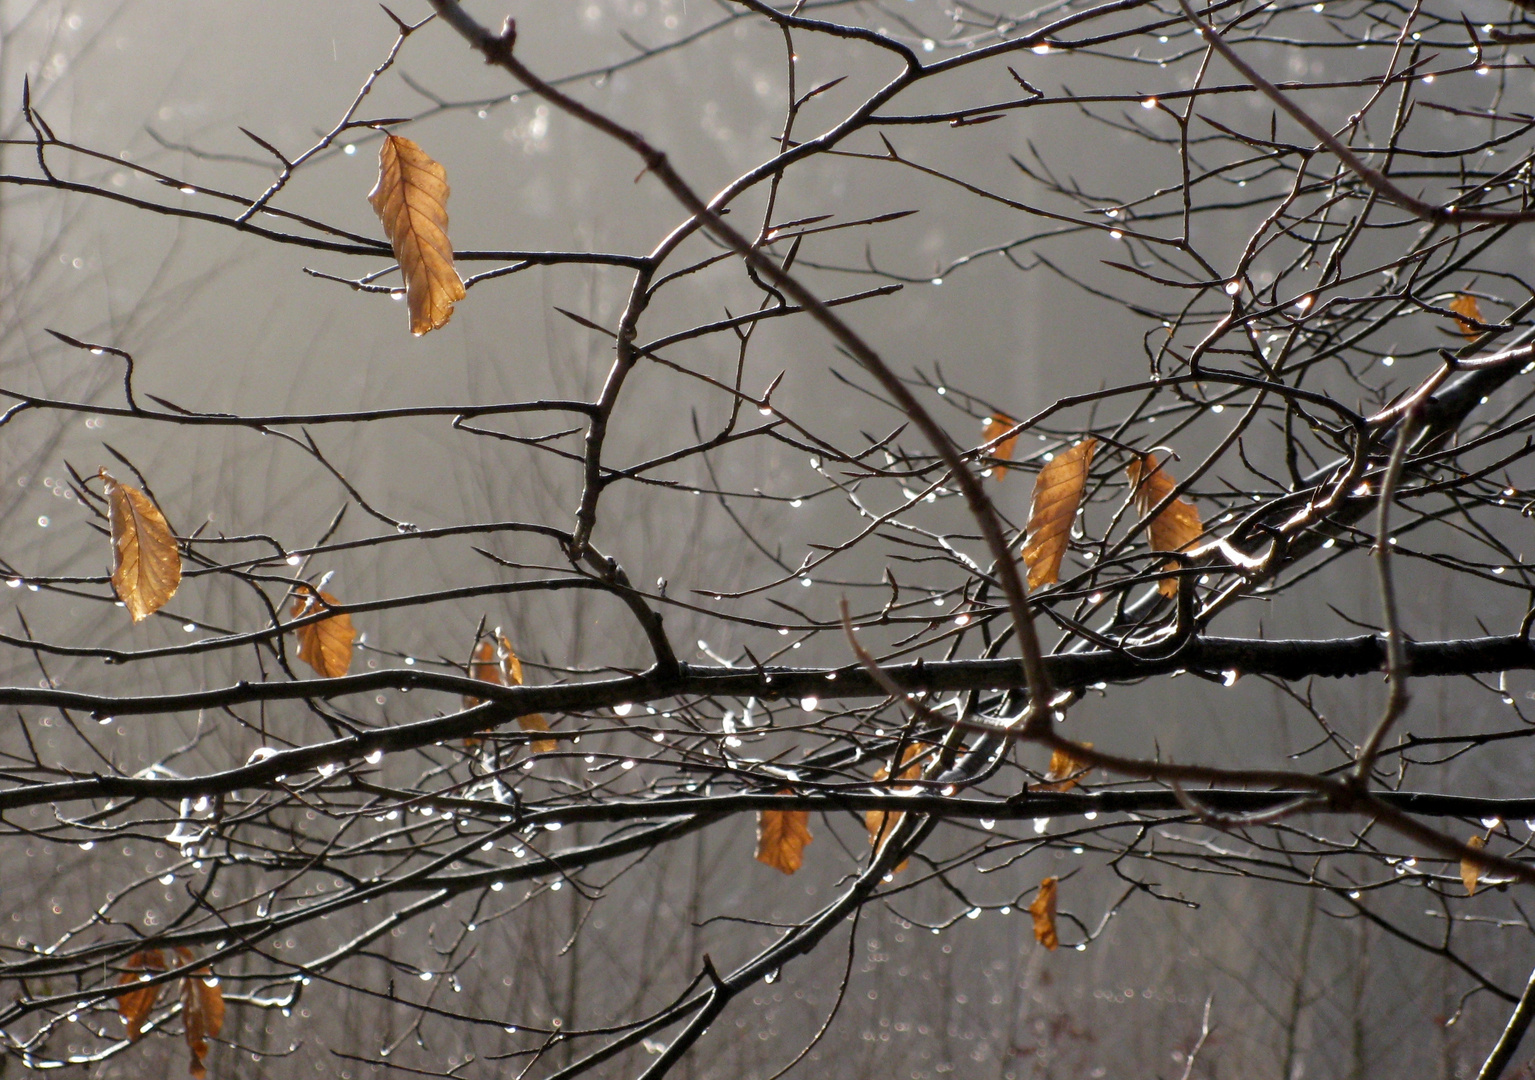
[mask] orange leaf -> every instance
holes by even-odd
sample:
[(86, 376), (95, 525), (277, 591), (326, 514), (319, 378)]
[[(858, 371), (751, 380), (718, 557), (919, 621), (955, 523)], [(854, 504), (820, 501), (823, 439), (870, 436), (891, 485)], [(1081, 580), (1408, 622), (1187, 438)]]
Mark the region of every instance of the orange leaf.
[(1033, 918), (1033, 930), (1036, 941), (1052, 951), (1057, 948), (1059, 943), (1056, 928), (1056, 915), (1058, 878), (1053, 876), (1044, 879), (1041, 883), (1036, 897), (1027, 909)]
[(103, 467), (99, 471), (108, 501), (110, 531), (113, 547), (113, 566), (111, 578), (114, 589), (136, 624), (162, 607), (176, 592), (181, 579), (181, 560), (178, 546), (163, 515), (151, 500), (139, 489), (118, 483)]
[[(896, 830), (905, 812), (889, 812), (881, 810), (868, 810), (864, 816), (871, 846), (877, 848)], [(923, 765), (922, 761), (911, 761), (927, 748), (921, 743), (912, 743), (906, 747), (901, 760), (902, 765), (911, 764), (900, 773), (899, 779), (907, 780), (920, 778)], [(882, 766), (875, 773), (873, 779), (877, 782), (887, 779), (890, 773)], [(898, 873), (906, 868), (908, 860), (904, 860), (892, 871)], [(910, 791), (912, 786), (900, 786), (892, 789), (896, 791)]]
[[(1463, 858), (1460, 863), (1460, 870), (1461, 878), (1468, 895), (1473, 895), (1477, 890), (1481, 873), (1481, 863), (1477, 860), (1469, 858)], [(1467, 846), (1478, 851), (1482, 850), (1485, 846), (1485, 839), (1480, 836), (1472, 836), (1466, 842)]]
[(447, 233), (448, 219), (446, 204), (450, 191), (444, 167), (424, 153), (416, 143), (400, 136), (386, 135), (380, 150), (380, 169), (377, 183), (368, 198), (383, 225), (404, 278), (412, 333), (417, 337), (448, 323), (455, 303), (465, 297), (465, 288), (453, 265), (453, 249)]
[[(803, 848), (813, 840), (808, 825), (809, 811), (765, 809), (757, 813), (757, 843), (755, 855), (756, 860), (792, 876), (803, 864)], [(792, 794), (788, 789), (779, 794)]]
[[(130, 1042), (136, 1042), (142, 1035), (143, 1025), (153, 1010), (163, 988), (163, 983), (123, 992), (117, 996), (117, 1008), (126, 1025), (126, 1033)], [(125, 966), (129, 969), (118, 978), (119, 985), (137, 984), (148, 976), (134, 973), (158, 973), (167, 970), (163, 954), (158, 948), (133, 953)]]
[[(1182, 551), (1194, 543), (1204, 532), (1197, 507), (1180, 496), (1154, 518), (1150, 526), (1150, 540), (1152, 548), (1159, 551)], [(1144, 515), (1176, 489), (1177, 483), (1150, 454), (1131, 460), (1128, 470), (1134, 489), (1134, 499), (1137, 512)], [(1159, 583), (1159, 591), (1165, 596), (1176, 596), (1179, 584), (1179, 578), (1167, 578)], [(1175, 570), (1179, 565), (1175, 562), (1168, 562), (1163, 569)]]
[[(222, 1029), (225, 1007), (221, 989), (209, 968), (205, 966), (182, 978), (180, 988), (183, 1026), (191, 1057), (188, 1072), (196, 1080), (204, 1080), (206, 1074), (207, 1037), (218, 1035)], [(178, 963), (184, 966), (194, 963), (194, 954), (186, 947), (176, 947)]]
[[(986, 417), (983, 423), (982, 444), (990, 442), (1016, 426), (1017, 422), (1003, 414), (999, 413)], [(1016, 433), (1000, 441), (989, 452), (990, 457), (1001, 460), (1011, 460), (1018, 435)], [(999, 480), (1006, 474), (1007, 466), (997, 463), (993, 468), (993, 476)]]
[[(322, 677), (339, 678), (349, 671), (356, 634), (349, 614), (339, 613), (300, 627), (296, 630), (299, 646), (298, 656)], [(320, 591), (317, 596), (308, 586), (302, 585), (296, 590), (291, 615), (296, 618), (314, 614), (327, 606), (339, 606), (339, 602), (331, 593)]]
[[(1081, 776), (1089, 767), (1088, 763), (1074, 757), (1068, 752), (1057, 749), (1052, 754), (1045, 784), (1040, 785), (1041, 790), (1049, 790), (1062, 792), (1069, 791), (1077, 785)], [(1092, 750), (1093, 742), (1083, 742), (1081, 746)]]
[(1458, 293), (1449, 306), (1450, 310), (1463, 317), (1455, 319), (1462, 335), (1469, 340), (1476, 340), (1482, 332), (1473, 323), (1484, 323), (1476, 297), (1466, 293)]
[(1061, 562), (1068, 545), (1071, 527), (1081, 501), (1096, 443), (1095, 439), (1089, 438), (1058, 454), (1041, 469), (1034, 486), (1026, 541), (1021, 553), (1028, 570), (1029, 589), (1058, 582)]
[[(498, 628), (494, 641), (484, 641), (476, 646), (469, 668), (470, 677), (496, 685), (509, 686), (523, 686), (522, 666), (508, 639), (500, 634)], [(523, 731), (547, 732), (551, 729), (544, 716), (537, 712), (518, 716), (518, 724)], [(549, 753), (558, 750), (558, 741), (550, 739), (532, 741), (531, 747), (534, 753)], [(466, 695), (463, 700), (465, 709), (480, 705), (480, 699)], [(465, 740), (465, 745), (471, 749), (477, 747), (481, 740), (471, 737)]]

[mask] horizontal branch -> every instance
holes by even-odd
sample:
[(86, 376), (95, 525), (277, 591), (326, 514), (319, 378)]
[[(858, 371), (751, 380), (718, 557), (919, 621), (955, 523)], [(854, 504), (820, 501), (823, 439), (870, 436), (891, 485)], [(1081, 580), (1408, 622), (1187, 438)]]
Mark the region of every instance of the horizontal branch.
[[(0, 705), (48, 707), (89, 712), (96, 717), (161, 714), (222, 708), (251, 702), (332, 698), (387, 689), (429, 689), (486, 700), (474, 708), (284, 751), (242, 766), (190, 779), (99, 775), (62, 782), (19, 786), (0, 791), (0, 811), (42, 803), (111, 798), (181, 799), (264, 785), (326, 765), (335, 766), (377, 752), (399, 752), (475, 734), (530, 713), (582, 712), (624, 704), (694, 696), (843, 699), (887, 696), (885, 689), (862, 667), (734, 669), (683, 664), (674, 678), (650, 673), (567, 685), (504, 687), (447, 673), (395, 668), (334, 679), (286, 683), (240, 683), (212, 690), (172, 695), (118, 696), (26, 687), (0, 687)], [(1142, 658), (1123, 651), (1096, 651), (1045, 658), (1055, 685), (1068, 688), (1127, 681), (1189, 669), (1285, 678), (1360, 676), (1385, 669), (1384, 639), (1371, 635), (1327, 640), (1198, 638), (1166, 658)], [(1509, 636), (1407, 644), (1407, 672), (1415, 676), (1466, 675), (1535, 667), (1535, 649), (1523, 637)], [(882, 675), (906, 692), (952, 692), (1018, 689), (1027, 686), (1018, 660), (968, 660), (897, 665), (883, 669)]]
[[(97, 717), (192, 712), (258, 702), (336, 698), (388, 689), (427, 689), (492, 700), (516, 715), (533, 712), (574, 712), (681, 697), (716, 695), (774, 700), (807, 697), (830, 700), (886, 696), (884, 688), (858, 664), (832, 668), (777, 667), (744, 668), (681, 664), (678, 677), (663, 680), (650, 673), (561, 685), (504, 687), (450, 673), (404, 668), (298, 682), (238, 682), (227, 687), (179, 694), (132, 696), (103, 695), (24, 686), (0, 687), (0, 705), (49, 707), (89, 712)], [(1345, 678), (1385, 671), (1385, 640), (1377, 634), (1328, 639), (1270, 639), (1198, 637), (1165, 657), (1144, 657), (1125, 650), (1092, 650), (1044, 658), (1055, 686), (1080, 688), (1190, 670), (1269, 676), (1290, 682), (1311, 677)], [(1535, 670), (1535, 645), (1517, 635), (1406, 643), (1407, 674), (1418, 677), (1470, 675), (1513, 670)], [(904, 691), (932, 693), (1026, 689), (1021, 663), (1014, 658), (915, 662), (884, 667), (882, 673)], [(352, 605), (343, 610), (363, 610), (369, 605)], [(472, 722), (484, 727), (482, 715)]]
[[(671, 795), (655, 798), (616, 798), (601, 802), (528, 810), (520, 820), (529, 825), (556, 822), (565, 825), (587, 822), (620, 822), (688, 814), (725, 815), (768, 810), (822, 812), (910, 811), (948, 820), (1019, 820), (1115, 813), (1190, 813), (1184, 799), (1170, 788), (1061, 792), (1034, 788), (1005, 798), (874, 791), (752, 792), (711, 795)], [(1416, 816), (1521, 819), (1535, 816), (1535, 797), (1496, 798), (1409, 791), (1376, 791), (1371, 796), (1391, 807)], [(1223, 814), (1257, 814), (1306, 799), (1313, 800), (1303, 813), (1352, 814), (1357, 812), (1314, 801), (1314, 792), (1295, 790), (1257, 790), (1217, 788), (1192, 791), (1201, 809)], [(427, 796), (418, 800), (424, 804), (449, 807), (461, 813), (488, 806), (503, 814), (506, 807), (474, 800)]]

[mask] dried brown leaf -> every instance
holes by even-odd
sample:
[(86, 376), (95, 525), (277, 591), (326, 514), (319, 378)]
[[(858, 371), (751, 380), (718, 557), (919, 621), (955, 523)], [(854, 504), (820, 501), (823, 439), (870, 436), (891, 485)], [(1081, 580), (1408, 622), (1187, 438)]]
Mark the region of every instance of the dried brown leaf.
[(176, 592), (181, 579), (181, 559), (178, 546), (163, 515), (141, 490), (119, 483), (103, 467), (99, 471), (108, 501), (109, 521), (113, 550), (112, 585), (134, 622), (139, 622), (162, 607)]
[[(120, 993), (117, 998), (117, 1008), (126, 1026), (126, 1033), (130, 1042), (135, 1042), (142, 1036), (144, 1024), (153, 1010), (163, 988), (164, 984), (156, 984)], [(133, 953), (125, 965), (129, 969), (118, 978), (119, 985), (137, 984), (150, 974), (156, 974), (167, 970), (163, 954), (158, 948)]]
[[(809, 811), (765, 809), (757, 813), (757, 840), (755, 856), (756, 860), (791, 876), (803, 865), (803, 849), (813, 840), (808, 825)], [(788, 789), (779, 794), (792, 794)]]
[[(1150, 527), (1150, 540), (1152, 548), (1159, 551), (1182, 551), (1194, 543), (1204, 532), (1197, 508), (1185, 498), (1178, 497), (1154, 518)], [(1150, 454), (1132, 459), (1128, 471), (1134, 490), (1134, 499), (1137, 512), (1144, 515), (1176, 489), (1178, 483)], [(1177, 595), (1179, 579), (1169, 577), (1159, 583), (1159, 592), (1170, 597)], [(1179, 565), (1175, 562), (1168, 562), (1163, 569), (1175, 570)]]
[(1053, 876), (1044, 879), (1041, 883), (1036, 897), (1027, 909), (1033, 918), (1033, 930), (1036, 941), (1053, 952), (1059, 945), (1056, 926), (1056, 915), (1058, 878)]
[(1475, 323), (1484, 323), (1476, 296), (1460, 292), (1449, 305), (1450, 310), (1463, 317), (1455, 319), (1461, 333), (1468, 340), (1474, 340), (1480, 336), (1482, 332), (1476, 328)]
[(1026, 541), (1021, 553), (1028, 570), (1028, 587), (1032, 589), (1058, 581), (1061, 562), (1069, 542), (1071, 528), (1082, 498), (1092, 458), (1097, 444), (1095, 439), (1089, 438), (1058, 454), (1042, 468), (1036, 480), (1032, 498)]
[[(1069, 752), (1057, 749), (1052, 754), (1045, 783), (1040, 785), (1040, 789), (1062, 792), (1069, 791), (1078, 785), (1081, 776), (1089, 767), (1088, 763), (1072, 756)], [(1091, 750), (1094, 744), (1090, 742), (1083, 742), (1082, 746)]]
[[(1017, 422), (1004, 414), (998, 413), (985, 418), (983, 424), (982, 443), (989, 443), (994, 439), (1016, 426)], [(1018, 437), (1016, 433), (1000, 441), (989, 453), (989, 456), (1000, 461), (1011, 460)], [(993, 476), (1000, 481), (1005, 474), (1008, 468), (1000, 463), (993, 466)]]
[[(208, 1050), (207, 1037), (217, 1037), (222, 1028), (225, 1007), (221, 988), (209, 968), (204, 967), (181, 979), (182, 1020), (191, 1057), (188, 1072), (196, 1080), (204, 1080), (207, 1074), (205, 1063)], [(186, 948), (177, 948), (178, 960), (187, 965), (193, 961), (193, 955)]]
[[(497, 632), (494, 641), (483, 641), (476, 646), (470, 665), (470, 677), (496, 685), (509, 686), (523, 686), (522, 666), (509, 641)], [(518, 723), (523, 731), (546, 732), (551, 729), (545, 717), (538, 713), (530, 713), (517, 717)], [(550, 739), (532, 741), (531, 747), (534, 753), (549, 753), (558, 750), (558, 741)], [(472, 708), (481, 703), (480, 699), (466, 695), (463, 700), (465, 708)], [(472, 750), (482, 741), (471, 736), (465, 740), (465, 745)]]
[[(1482, 868), (1479, 861), (1469, 858), (1463, 858), (1460, 863), (1460, 875), (1468, 896), (1472, 895), (1476, 892), (1482, 872)], [(1480, 836), (1472, 836), (1466, 842), (1467, 846), (1478, 851), (1482, 850), (1485, 846), (1485, 839)]]
[[(340, 612), (296, 629), (299, 646), (298, 657), (324, 678), (338, 678), (345, 675), (349, 669), (356, 635), (350, 616)], [(300, 586), (295, 594), (291, 615), (296, 618), (314, 614), (327, 606), (339, 606), (339, 601), (330, 593), (321, 590), (317, 595), (307, 586)]]
[[(494, 643), (488, 640), (482, 640), (475, 647), (469, 667), (470, 678), (496, 685), (505, 685), (502, 675), (501, 661)], [(462, 699), (465, 710), (473, 708), (482, 703), (482, 699), (469, 695), (464, 695)]]
[(453, 265), (453, 249), (447, 233), (448, 221), (446, 206), (450, 191), (444, 167), (426, 154), (414, 141), (395, 135), (386, 135), (380, 150), (379, 178), (368, 198), (383, 225), (405, 280), (411, 332), (418, 336), (445, 325), (451, 317), (455, 303), (466, 296), (464, 285)]
[[(888, 836), (896, 830), (905, 812), (889, 812), (881, 810), (868, 810), (864, 816), (871, 846), (878, 848)], [(924, 762), (911, 760), (928, 748), (922, 743), (912, 743), (905, 748), (900, 762), (907, 767), (899, 774), (898, 779), (907, 780), (920, 778)], [(889, 771), (882, 766), (875, 773), (873, 779), (878, 782), (889, 778)], [(898, 873), (906, 868), (908, 860), (904, 860), (892, 871)], [(912, 786), (897, 786), (894, 791), (911, 791)]]

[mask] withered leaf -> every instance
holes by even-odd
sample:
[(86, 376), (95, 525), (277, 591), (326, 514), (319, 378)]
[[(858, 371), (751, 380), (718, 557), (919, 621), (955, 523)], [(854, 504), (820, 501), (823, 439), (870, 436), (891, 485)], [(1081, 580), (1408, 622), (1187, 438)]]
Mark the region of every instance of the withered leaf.
[[(982, 443), (986, 444), (1016, 426), (1017, 422), (1002, 413), (987, 416), (983, 422)], [(1018, 437), (1016, 433), (998, 442), (989, 452), (989, 456), (1000, 461), (1011, 460)], [(1008, 468), (1000, 463), (993, 466), (993, 476), (1000, 481), (1005, 474)]]
[[(1069, 791), (1077, 786), (1082, 775), (1088, 767), (1088, 763), (1072, 756), (1069, 752), (1057, 749), (1052, 754), (1045, 783), (1040, 785), (1040, 789), (1062, 792)], [(1091, 750), (1094, 744), (1090, 742), (1082, 742), (1082, 746)]]
[[(130, 1042), (135, 1042), (142, 1036), (144, 1024), (153, 1010), (163, 988), (162, 983), (123, 992), (117, 996), (117, 1008), (126, 1026), (126, 1033)], [(167, 970), (163, 954), (158, 948), (133, 953), (125, 965), (128, 970), (118, 978), (119, 985), (138, 984), (150, 974), (156, 974)]]
[(119, 483), (103, 467), (99, 471), (108, 501), (109, 521), (113, 550), (112, 582), (114, 589), (135, 623), (144, 619), (167, 603), (177, 591), (181, 578), (181, 559), (178, 546), (163, 515), (151, 500), (139, 489)]
[[(523, 686), (522, 666), (508, 639), (497, 631), (493, 640), (481, 641), (475, 648), (469, 669), (470, 677), (496, 685), (509, 686)], [(517, 717), (518, 723), (523, 731), (546, 732), (551, 729), (545, 717), (538, 713), (530, 713)], [(531, 747), (534, 753), (549, 753), (558, 750), (558, 742), (549, 738), (532, 741)], [(465, 709), (481, 704), (481, 699), (466, 695), (463, 699)], [(464, 744), (472, 750), (482, 741), (470, 736)]]
[[(871, 846), (877, 848), (894, 832), (904, 815), (901, 811), (889, 812), (881, 810), (868, 810), (864, 816)], [(908, 766), (898, 775), (900, 780), (918, 779), (921, 775), (923, 762), (911, 760), (927, 749), (923, 743), (912, 743), (903, 750), (901, 764)], [(889, 778), (889, 771), (881, 766), (872, 777), (877, 782)], [(898, 873), (905, 869), (909, 860), (904, 860), (892, 871)], [(894, 791), (911, 791), (911, 786), (897, 786)]]
[[(757, 813), (757, 838), (755, 859), (790, 876), (803, 865), (803, 849), (813, 840), (808, 825), (809, 811), (766, 809)], [(788, 789), (779, 794), (793, 794)]]
[(1036, 897), (1027, 909), (1033, 918), (1033, 931), (1037, 942), (1053, 952), (1059, 945), (1056, 927), (1057, 892), (1058, 878), (1053, 876), (1046, 878), (1041, 882)]
[[(1468, 896), (1473, 895), (1477, 890), (1482, 871), (1481, 864), (1476, 860), (1468, 858), (1463, 858), (1460, 863), (1460, 875)], [(1480, 836), (1472, 836), (1466, 842), (1467, 846), (1478, 851), (1482, 850), (1485, 846), (1485, 839)]]
[(1467, 340), (1475, 340), (1483, 333), (1473, 324), (1484, 323), (1476, 297), (1467, 293), (1458, 293), (1449, 306), (1450, 310), (1463, 317), (1455, 319), (1460, 331)]
[(411, 331), (417, 337), (448, 323), (455, 303), (466, 296), (464, 285), (454, 268), (452, 246), (447, 233), (448, 219), (446, 204), (450, 192), (445, 169), (410, 139), (387, 134), (381, 147), (379, 177), (368, 198), (381, 221), (405, 280)]
[[(298, 656), (323, 678), (338, 678), (345, 675), (349, 669), (356, 635), (350, 616), (344, 613), (338, 613), (300, 627), (296, 630), (299, 646)], [(291, 615), (296, 618), (312, 615), (328, 606), (339, 606), (340, 602), (330, 593), (321, 591), (317, 594), (307, 586), (300, 586), (295, 593)]]
[[(204, 1080), (207, 1074), (205, 1063), (208, 1050), (207, 1037), (217, 1037), (222, 1028), (225, 1007), (221, 988), (209, 968), (203, 967), (184, 977), (181, 982), (182, 1018), (191, 1058), (188, 1071), (195, 1080)], [(193, 958), (189, 950), (177, 948), (182, 963), (190, 963)]]
[[(1197, 508), (1185, 498), (1178, 497), (1153, 519), (1150, 526), (1150, 541), (1153, 549), (1161, 551), (1182, 551), (1195, 542), (1204, 532)], [(1134, 501), (1138, 513), (1144, 515), (1176, 489), (1177, 483), (1151, 454), (1132, 459), (1128, 471), (1134, 490)], [(1179, 584), (1179, 578), (1166, 578), (1159, 583), (1159, 591), (1165, 596), (1176, 596)], [(1175, 562), (1168, 562), (1163, 569), (1175, 570), (1179, 565)]]
[(1028, 587), (1032, 589), (1058, 581), (1061, 562), (1069, 542), (1070, 530), (1082, 498), (1092, 458), (1097, 444), (1095, 439), (1089, 438), (1058, 454), (1041, 469), (1034, 486), (1026, 540), (1021, 554), (1028, 569)]

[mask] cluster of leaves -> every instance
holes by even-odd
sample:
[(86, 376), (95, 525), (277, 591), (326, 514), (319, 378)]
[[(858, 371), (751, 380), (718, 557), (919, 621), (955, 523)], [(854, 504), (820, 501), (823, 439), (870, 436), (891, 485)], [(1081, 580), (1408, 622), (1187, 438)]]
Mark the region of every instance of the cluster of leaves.
[(208, 1051), (208, 1038), (219, 1036), (223, 1026), (225, 1007), (221, 985), (207, 966), (198, 967), (192, 951), (179, 945), (172, 950), (174, 965), (168, 962), (164, 951), (156, 948), (136, 952), (128, 960), (117, 985), (134, 988), (118, 991), (117, 1008), (126, 1028), (128, 1042), (135, 1043), (141, 1038), (169, 981), (155, 978), (173, 969), (184, 973), (179, 980), (179, 1011), (190, 1056), (188, 1072), (196, 1080), (204, 1080), (207, 1074), (205, 1062)]

